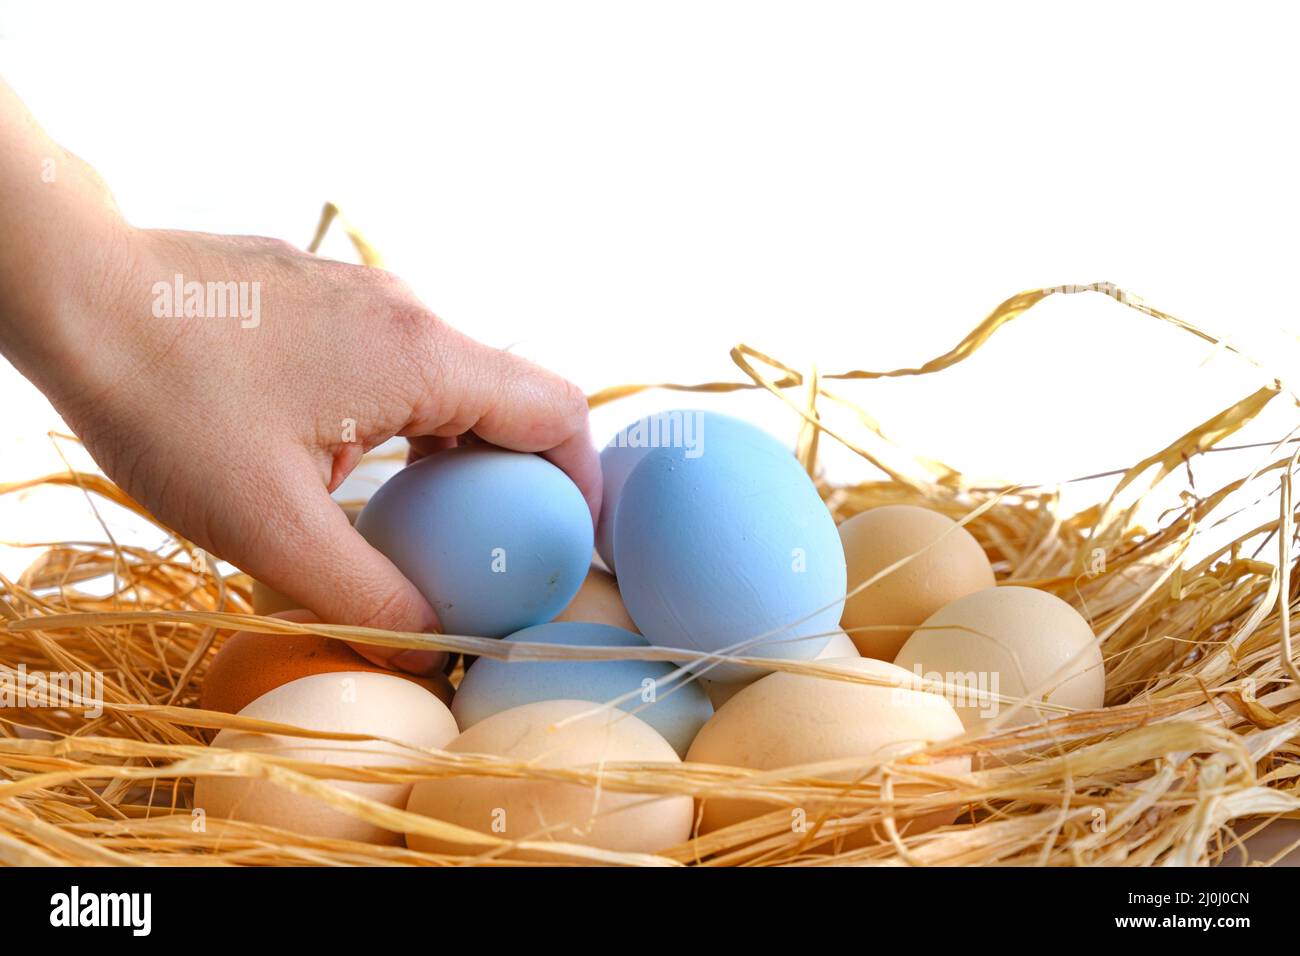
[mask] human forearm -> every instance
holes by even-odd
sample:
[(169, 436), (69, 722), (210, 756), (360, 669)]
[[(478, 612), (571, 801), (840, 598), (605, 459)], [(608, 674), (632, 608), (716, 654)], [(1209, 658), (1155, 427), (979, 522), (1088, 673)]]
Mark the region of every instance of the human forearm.
[(118, 277), (130, 243), (130, 231), (118, 211), (106, 186), (89, 166), (59, 146), (44, 132), (8, 85), (0, 80), (0, 245), (0, 350), (31, 380), (55, 399), (67, 390), (67, 383), (57, 370), (73, 363), (89, 373), (104, 363), (91, 360), (109, 345), (104, 315), (98, 311)]

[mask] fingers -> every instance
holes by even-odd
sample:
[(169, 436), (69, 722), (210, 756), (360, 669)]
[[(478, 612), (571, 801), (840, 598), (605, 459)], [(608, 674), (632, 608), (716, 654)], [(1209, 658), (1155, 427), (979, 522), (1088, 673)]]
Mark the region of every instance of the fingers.
[(408, 435), (450, 437), (469, 432), (496, 446), (518, 451), (539, 453), (565, 471), (583, 493), (595, 521), (600, 509), (601, 477), (598, 454), (590, 438), (587, 403), (584, 393), (573, 383), (518, 356), (485, 346), (445, 326), (433, 326), (430, 331), (440, 339), (436, 344), (437, 366), (426, 378), (427, 387), (415, 405)]
[(583, 430), (555, 447), (543, 453), (542, 456), (565, 471), (584, 495), (595, 523), (599, 516), (602, 497), (602, 475), (599, 458), (584, 423)]
[(454, 447), (458, 444), (456, 437), (421, 436), (413, 436), (408, 440), (409, 446), (406, 462), (408, 465), (438, 451)]
[[(271, 500), (262, 502), (260, 514), (280, 517), (252, 542), (247, 554), (231, 553), (225, 556), (250, 574), (298, 602), (326, 622), (413, 632), (437, 631), (437, 615), (421, 594), (384, 555), (372, 548), (351, 525), (345, 513), (328, 495), (307, 463), (287, 480), (268, 482)], [(352, 643), (353, 648), (374, 663), (422, 675), (440, 671), (447, 653)]]

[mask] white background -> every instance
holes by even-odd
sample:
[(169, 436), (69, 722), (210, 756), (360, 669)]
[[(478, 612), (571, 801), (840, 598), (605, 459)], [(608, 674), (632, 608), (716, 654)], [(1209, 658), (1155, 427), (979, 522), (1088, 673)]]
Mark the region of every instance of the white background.
[[(627, 381), (735, 379), (727, 349), (741, 340), (803, 369), (887, 368), (919, 363), (949, 348), (1003, 298), (1028, 287), (1108, 280), (1173, 314), (1236, 341), (1267, 364), (1268, 375), (1098, 295), (1055, 297), (1004, 331), (971, 362), (939, 377), (845, 386), (901, 442), (985, 478), (1049, 482), (1133, 462), (1271, 377), (1300, 370), (1295, 297), (1300, 156), (1295, 131), (1297, 18), (1282, 5), (1043, 4), (615, 3), (4, 3), (0, 4), (0, 70), (55, 138), (99, 168), (136, 225), (276, 235), (305, 245), (323, 200), (335, 200), (436, 312), (477, 337), (545, 362), (590, 390)], [(0, 482), (62, 467), (46, 432), (59, 424), (41, 397), (0, 362)], [(61, 493), (0, 502), (0, 540), (86, 535), (87, 509)], [(792, 439), (794, 421), (770, 395), (726, 403)], [(680, 401), (664, 395), (594, 417), (601, 441), (642, 407)], [(1279, 438), (1296, 419), (1280, 410), (1239, 440)], [(836, 475), (868, 478), (865, 465), (834, 458)], [(32, 557), (9, 552), (1, 569), (10, 574)], [(350, 257), (337, 239), (327, 252)]]

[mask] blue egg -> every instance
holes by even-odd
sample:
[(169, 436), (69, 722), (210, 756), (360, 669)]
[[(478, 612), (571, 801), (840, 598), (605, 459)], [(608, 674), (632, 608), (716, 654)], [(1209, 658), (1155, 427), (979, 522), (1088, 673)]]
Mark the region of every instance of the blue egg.
[(749, 422), (719, 413), (688, 409), (678, 409), (656, 413), (637, 420), (621, 429), (602, 451), (600, 456), (603, 484), (602, 506), (596, 532), (596, 550), (610, 571), (616, 571), (613, 537), (616, 511), (623, 487), (632, 470), (652, 451), (658, 448), (672, 448), (684, 457), (695, 457), (702, 453), (709, 438), (723, 438), (729, 434), (742, 434), (759, 443), (766, 442), (775, 453), (792, 454), (776, 438)]
[(401, 470), (375, 493), (356, 519), (357, 530), (400, 569), (432, 604), (446, 633), (496, 638), (555, 618), (579, 590), (589, 566), (593, 542), (592, 516), (580, 491), (562, 470), (540, 457), (486, 446), (462, 446), (433, 454)]
[[(645, 455), (626, 479), (615, 516), (614, 547), (621, 595), (630, 616), (647, 639), (660, 646), (785, 659), (813, 659), (838, 628), (846, 589), (846, 561), (834, 521), (807, 474), (790, 452), (762, 433), (757, 436), (739, 428), (709, 429), (701, 454), (691, 457), (675, 449), (659, 448)], [(711, 680), (736, 681), (754, 677), (753, 668), (700, 664)]]
[[(590, 661), (503, 661), (482, 657), (468, 669), (452, 702), (452, 712), (462, 732), (485, 718), (517, 706), (546, 700), (573, 699), (605, 703), (633, 691), (635, 696), (618, 704), (621, 709), (634, 714), (659, 732), (683, 757), (703, 724), (713, 715), (713, 708), (698, 679), (685, 684), (688, 674), (666, 682), (675, 668), (668, 663), (628, 660)], [(507, 642), (527, 642), (599, 647), (648, 646), (649, 642), (638, 635), (610, 625), (574, 622), (555, 622), (525, 629), (503, 639)]]

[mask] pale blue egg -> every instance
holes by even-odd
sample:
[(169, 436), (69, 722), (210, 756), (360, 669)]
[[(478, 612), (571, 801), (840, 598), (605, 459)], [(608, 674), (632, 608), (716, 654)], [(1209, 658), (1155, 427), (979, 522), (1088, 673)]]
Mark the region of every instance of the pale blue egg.
[[(645, 455), (625, 480), (615, 516), (614, 545), (620, 591), (628, 612), (645, 637), (658, 646), (786, 659), (813, 659), (839, 627), (846, 586), (846, 561), (834, 521), (807, 474), (790, 452), (765, 435), (734, 428), (709, 429), (700, 455), (690, 457), (675, 449), (656, 449)], [(732, 682), (753, 677), (752, 669), (720, 664), (707, 670), (709, 679)]]
[[(525, 704), (548, 700), (575, 699), (604, 704), (631, 692), (635, 695), (617, 704), (622, 710), (633, 713), (658, 731), (683, 757), (703, 724), (713, 715), (713, 708), (700, 682), (683, 675), (669, 682), (668, 677), (676, 669), (669, 663), (629, 660), (591, 661), (504, 661), (481, 657), (467, 670), (452, 702), (452, 712), (462, 732), (492, 714)], [(576, 622), (556, 622), (524, 629), (505, 638), (504, 642), (527, 642), (600, 647), (649, 646), (643, 637), (610, 625)]]
[(608, 568), (616, 573), (613, 539), (616, 509), (627, 477), (646, 455), (657, 448), (674, 448), (684, 457), (695, 457), (702, 454), (709, 438), (721, 438), (730, 433), (748, 434), (755, 442), (767, 442), (775, 453), (791, 454), (776, 438), (749, 422), (719, 413), (692, 409), (675, 409), (652, 414), (631, 423), (620, 430), (602, 451), (600, 456), (603, 490), (601, 510), (596, 532), (596, 550)]
[(589, 566), (593, 542), (592, 518), (582, 493), (562, 470), (540, 457), (486, 446), (462, 446), (433, 454), (401, 470), (375, 493), (356, 520), (357, 530), (403, 572), (432, 604), (446, 633), (498, 637), (553, 618), (565, 608), (580, 588)]

